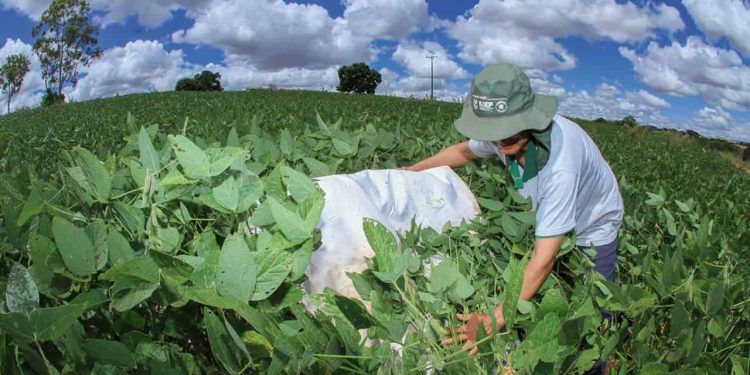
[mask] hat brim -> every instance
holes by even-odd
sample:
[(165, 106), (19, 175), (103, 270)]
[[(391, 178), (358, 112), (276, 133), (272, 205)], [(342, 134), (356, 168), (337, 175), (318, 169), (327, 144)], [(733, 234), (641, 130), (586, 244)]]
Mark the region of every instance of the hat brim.
[(454, 122), (454, 126), (460, 133), (469, 138), (480, 141), (495, 141), (508, 138), (525, 130), (543, 130), (549, 125), (558, 107), (557, 97), (537, 94), (534, 95), (534, 103), (526, 110), (509, 116), (483, 117), (477, 116), (472, 109), (469, 94), (465, 100), (461, 116)]

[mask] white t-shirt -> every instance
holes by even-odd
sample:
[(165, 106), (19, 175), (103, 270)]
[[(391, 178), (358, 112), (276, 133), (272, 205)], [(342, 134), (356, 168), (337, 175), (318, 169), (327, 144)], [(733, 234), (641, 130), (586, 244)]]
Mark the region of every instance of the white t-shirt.
[[(608, 244), (615, 240), (622, 221), (624, 211), (622, 199), (616, 179), (611, 169), (588, 134), (575, 123), (557, 114), (553, 119), (549, 159), (537, 175), (525, 182), (523, 187), (518, 190), (521, 195), (532, 199), (533, 206), (537, 210), (535, 231), (536, 237), (554, 237), (575, 229), (577, 246), (599, 246)], [(469, 140), (469, 148), (477, 157), (486, 158), (497, 156), (507, 165), (506, 158), (492, 142)], [(524, 170), (519, 166), (522, 175)]]

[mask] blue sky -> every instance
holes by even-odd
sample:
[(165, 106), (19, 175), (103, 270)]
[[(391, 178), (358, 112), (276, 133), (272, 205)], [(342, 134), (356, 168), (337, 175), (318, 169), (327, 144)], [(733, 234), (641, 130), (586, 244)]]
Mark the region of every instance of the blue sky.
[[(483, 66), (500, 62), (516, 63), (526, 70), (536, 91), (559, 96), (561, 113), (578, 117), (620, 119), (628, 114), (654, 126), (696, 130), (705, 135), (750, 142), (750, 4), (739, 0), (629, 1), (601, 0), (501, 0), (484, 1), (364, 0), (282, 1), (278, 0), (91, 0), (92, 20), (100, 26), (99, 40), (105, 54), (88, 67), (82, 67), (79, 85), (64, 89), (69, 99), (78, 101), (121, 94), (172, 90), (177, 80), (207, 69), (222, 73), (222, 85), (230, 91), (273, 84), (280, 87), (333, 90), (338, 82), (337, 67), (362, 60), (381, 72), (383, 79), (378, 94), (428, 97), (430, 84), (428, 54), (435, 54), (435, 95), (442, 100), (460, 101), (469, 89), (471, 79)], [(0, 62), (10, 54), (23, 53), (33, 58), (32, 69), (11, 109), (38, 105), (44, 85), (31, 48), (31, 29), (51, 0), (0, 0)]]

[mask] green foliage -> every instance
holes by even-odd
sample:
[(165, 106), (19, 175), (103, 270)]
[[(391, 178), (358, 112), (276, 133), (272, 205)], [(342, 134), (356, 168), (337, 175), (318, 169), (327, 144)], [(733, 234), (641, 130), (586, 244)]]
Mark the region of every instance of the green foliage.
[(102, 53), (97, 44), (98, 27), (89, 21), (90, 5), (84, 0), (54, 0), (42, 14), (39, 20), (32, 30), (32, 35), (35, 39), (33, 47), (35, 53), (38, 57), (42, 68), (42, 74), (47, 90), (47, 94), (43, 101), (43, 106), (64, 102), (63, 88), (68, 83), (75, 87), (78, 80), (78, 68), (82, 66), (88, 66), (92, 60), (98, 58)]
[(629, 128), (633, 128), (637, 126), (638, 126), (638, 122), (636, 120), (632, 115), (628, 115), (621, 120), (621, 122), (625, 127)]
[(25, 76), (29, 72), (30, 61), (28, 57), (22, 54), (15, 54), (7, 57), (5, 62), (0, 69), (0, 86), (7, 99), (7, 113), (10, 113), (10, 105), (12, 97), (19, 92)]
[[(589, 258), (567, 239), (551, 275), (531, 302), (515, 299), (524, 262), (533, 244), (533, 216), (529, 203), (511, 188), (495, 162), (473, 163), (458, 171), (470, 186), (484, 212), (474, 221), (438, 232), (418, 227), (398, 237), (373, 220), (361, 223), (376, 253), (367, 272), (351, 275), (363, 302), (326, 293), (306, 298), (305, 303), (318, 309), (313, 315), (302, 310), (304, 272), (321, 237), (315, 230), (325, 197), (308, 176), (353, 172), (369, 168), (393, 168), (424, 157), (462, 139), (450, 126), (461, 107), (439, 102), (413, 102), (394, 98), (287, 91), (250, 91), (239, 93), (169, 93), (136, 95), (11, 114), (0, 118), (0, 254), (0, 289), (4, 298), (0, 314), (0, 367), (1, 372), (266, 373), (467, 373), (495, 373), (511, 366), (518, 373), (584, 373), (599, 360), (615, 356), (620, 373), (741, 373), (748, 371), (750, 294), (745, 285), (748, 272), (750, 178), (697, 141), (676, 140), (668, 133), (643, 131), (635, 135), (611, 122), (580, 122), (594, 138), (617, 175), (627, 208), (620, 239), (617, 283), (608, 282), (592, 271)], [(509, 329), (481, 339), (479, 355), (470, 358), (460, 347), (438, 345), (447, 327), (457, 327), (456, 312), (488, 311), (504, 298)], [(604, 308), (616, 317), (609, 326), (599, 311)], [(402, 347), (401, 355), (390, 348), (393, 343)], [(372, 345), (363, 345), (360, 329)]]
[(223, 91), (220, 81), (221, 77), (220, 73), (214, 73), (210, 71), (204, 71), (201, 73), (196, 75), (192, 78), (183, 78), (178, 81), (175, 88), (176, 91)]
[(53, 92), (50, 88), (47, 88), (44, 95), (42, 99), (41, 105), (44, 107), (50, 106), (58, 104), (63, 104), (65, 101), (65, 96), (62, 92), (58, 93)]
[(353, 92), (359, 94), (374, 94), (377, 87), (382, 81), (382, 78), (379, 72), (371, 68), (366, 64), (361, 62), (343, 66), (338, 69), (338, 74), (340, 82), (337, 88), (338, 91), (343, 92)]

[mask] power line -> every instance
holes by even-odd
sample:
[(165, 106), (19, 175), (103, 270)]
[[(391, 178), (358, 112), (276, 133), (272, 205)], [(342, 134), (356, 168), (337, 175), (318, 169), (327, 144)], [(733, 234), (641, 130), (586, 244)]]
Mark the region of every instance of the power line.
[(426, 56), (426, 58), (430, 59), (431, 72), (430, 77), (430, 100), (434, 100), (434, 86), (433, 82), (434, 76), (434, 71), (433, 67), (434, 63), (434, 59), (438, 57), (437, 55), (431, 54), (433, 55)]

